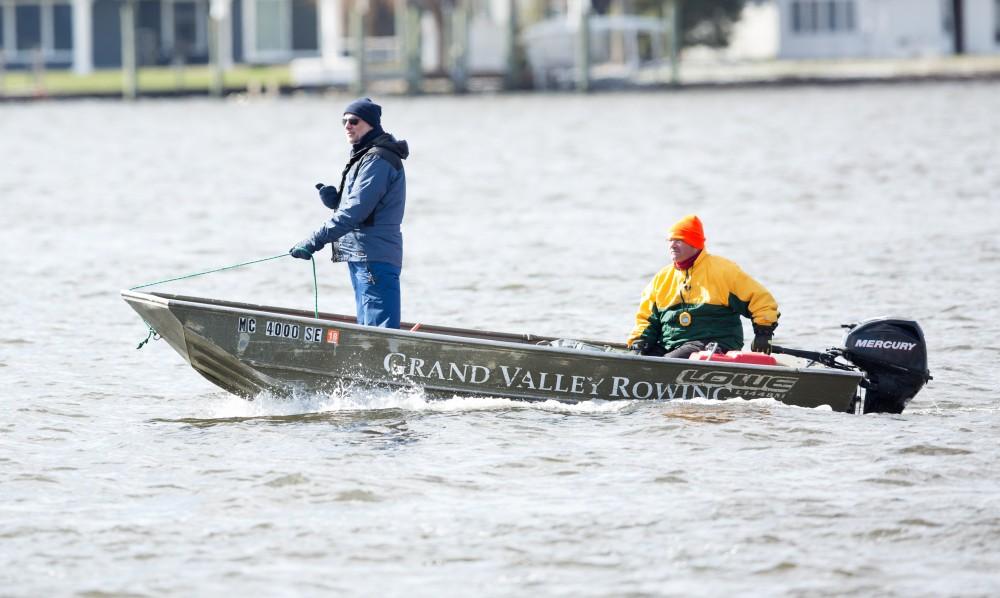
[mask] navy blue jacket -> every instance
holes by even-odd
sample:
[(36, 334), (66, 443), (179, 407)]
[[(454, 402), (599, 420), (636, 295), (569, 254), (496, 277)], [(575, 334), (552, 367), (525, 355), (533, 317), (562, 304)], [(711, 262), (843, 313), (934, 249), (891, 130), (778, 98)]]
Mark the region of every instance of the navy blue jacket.
[(386, 262), (402, 268), (402, 241), (401, 224), (404, 214), (406, 195), (405, 172), (401, 161), (410, 155), (406, 141), (398, 141), (391, 135), (383, 133), (375, 138), (372, 146), (358, 162), (347, 170), (338, 205), (329, 221), (313, 234), (310, 243), (316, 252), (328, 243), (333, 243), (333, 261), (370, 262)]

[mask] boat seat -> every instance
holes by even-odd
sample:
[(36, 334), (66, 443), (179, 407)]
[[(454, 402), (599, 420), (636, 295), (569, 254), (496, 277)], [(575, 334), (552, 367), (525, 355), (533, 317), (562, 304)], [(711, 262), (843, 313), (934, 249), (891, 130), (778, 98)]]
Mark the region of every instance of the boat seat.
[(776, 358), (771, 355), (757, 352), (741, 351), (729, 351), (725, 353), (715, 353), (708, 351), (700, 351), (689, 356), (690, 360), (711, 361), (760, 365), (780, 365)]

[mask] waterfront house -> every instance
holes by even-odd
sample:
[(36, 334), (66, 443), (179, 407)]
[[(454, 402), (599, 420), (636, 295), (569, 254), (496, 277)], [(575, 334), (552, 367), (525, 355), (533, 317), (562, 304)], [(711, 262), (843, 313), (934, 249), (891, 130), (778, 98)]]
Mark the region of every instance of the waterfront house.
[(910, 58), (943, 56), (955, 54), (1000, 54), (1000, 0), (776, 0), (780, 16), (779, 58), (797, 59), (862, 58)]
[[(219, 24), (221, 62), (285, 63), (297, 57), (318, 55), (324, 28), (332, 32), (328, 37), (343, 37), (347, 3), (343, 0), (132, 0), (134, 5), (136, 59), (139, 65), (205, 63), (209, 56), (211, 13)], [(19, 68), (44, 65), (51, 68), (70, 67), (78, 73), (86, 73), (96, 68), (120, 67), (122, 51), (122, 0), (0, 0), (0, 55), (6, 67)], [(369, 27), (373, 33), (392, 26), (393, 0), (369, 0)]]

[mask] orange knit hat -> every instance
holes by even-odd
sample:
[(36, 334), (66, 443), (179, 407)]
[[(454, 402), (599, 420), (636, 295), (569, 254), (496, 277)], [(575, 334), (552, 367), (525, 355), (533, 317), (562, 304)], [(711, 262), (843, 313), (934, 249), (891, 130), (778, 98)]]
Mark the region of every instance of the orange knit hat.
[(697, 216), (692, 214), (682, 218), (671, 226), (669, 240), (681, 240), (695, 248), (700, 249), (704, 249), (706, 239), (704, 233), (702, 224), (700, 220)]

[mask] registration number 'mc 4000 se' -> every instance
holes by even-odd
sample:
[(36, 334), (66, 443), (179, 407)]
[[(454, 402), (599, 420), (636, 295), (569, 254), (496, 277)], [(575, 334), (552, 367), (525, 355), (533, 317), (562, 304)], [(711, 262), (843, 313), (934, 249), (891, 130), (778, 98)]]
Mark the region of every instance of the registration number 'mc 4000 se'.
[[(302, 339), (307, 342), (322, 342), (323, 338), (323, 329), (319, 327), (303, 326), (296, 324), (274, 321), (267, 321), (264, 330), (265, 335), (273, 337), (293, 339)], [(238, 331), (242, 333), (255, 333), (257, 330), (257, 323), (254, 318), (244, 317), (239, 318)]]

